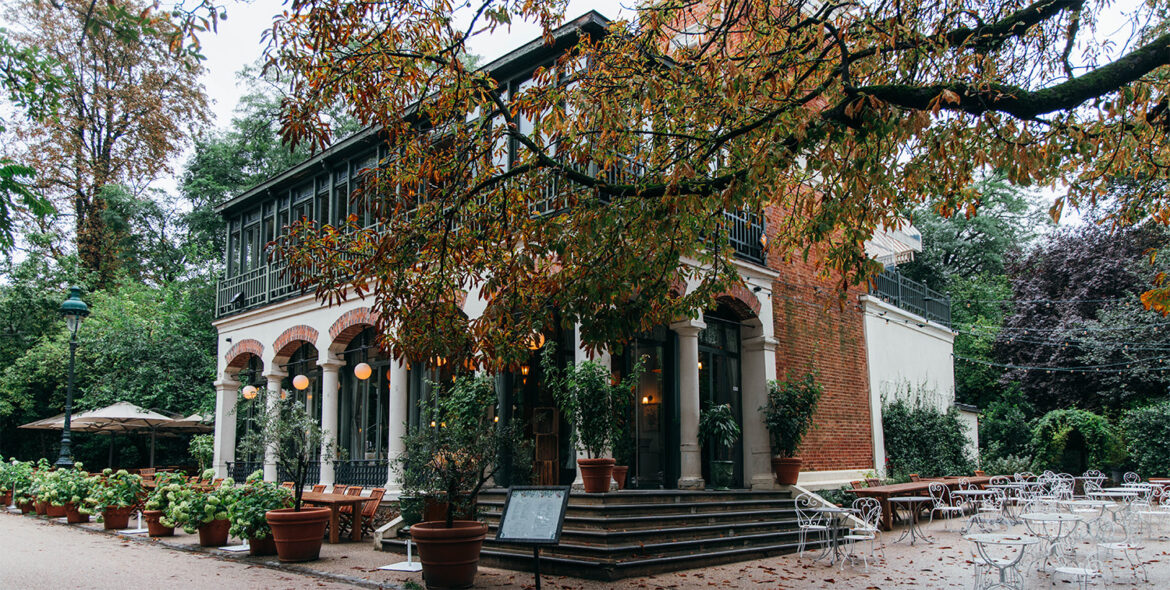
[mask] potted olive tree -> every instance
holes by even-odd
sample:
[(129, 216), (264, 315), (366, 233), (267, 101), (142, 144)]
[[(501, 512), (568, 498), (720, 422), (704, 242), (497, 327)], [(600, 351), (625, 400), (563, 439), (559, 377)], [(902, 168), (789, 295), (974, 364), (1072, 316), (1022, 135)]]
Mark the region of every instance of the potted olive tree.
[(734, 461), (730, 460), (731, 451), (740, 437), (741, 429), (730, 404), (709, 405), (700, 413), (699, 430), (700, 440), (704, 443), (711, 454), (710, 469), (713, 487), (718, 490), (727, 490), (732, 482), (734, 471)]
[(615, 384), (609, 369), (591, 361), (586, 361), (560, 371), (555, 365), (555, 346), (550, 344), (542, 357), (542, 367), (558, 407), (571, 427), (570, 439), (573, 448), (582, 448), (588, 457), (577, 460), (581, 473), (585, 491), (591, 493), (609, 492), (615, 459), (604, 456), (611, 452), (620, 436), (626, 414), (644, 368), (643, 360), (639, 359), (625, 379)]
[(405, 437), (405, 453), (395, 466), (418, 492), (440, 499), (441, 512), (428, 511), (434, 520), (424, 520), (410, 527), (411, 538), (418, 545), (424, 579), (429, 587), (442, 588), (469, 587), (474, 581), (480, 552), (488, 527), (476, 520), (475, 501), (482, 487), (499, 469), (501, 456), (511, 453), (514, 467), (530, 454), (520, 441), (521, 430), (517, 422), (497, 422), (489, 410), (496, 405), (497, 400), (493, 377), (458, 377), (445, 392), (436, 384), (433, 388), (438, 399), (420, 405), (421, 425)]
[(771, 450), (773, 454), (772, 465), (776, 483), (780, 485), (794, 485), (798, 479), (802, 460), (795, 455), (812, 422), (812, 418), (823, 391), (823, 386), (818, 383), (814, 372), (810, 372), (801, 377), (769, 382), (767, 404), (760, 408), (764, 423), (769, 433)]
[(269, 511), (291, 507), (293, 503), (293, 492), (274, 483), (263, 481), (263, 470), (257, 470), (247, 477), (244, 485), (236, 490), (234, 500), (228, 508), (231, 535), (248, 541), (250, 555), (259, 556), (277, 554), (276, 546), (272, 538), (272, 530), (269, 525), (266, 516)]
[(268, 511), (266, 515), (277, 550), (279, 560), (283, 562), (300, 562), (318, 559), (326, 526), (330, 516), (330, 509), (323, 507), (307, 507), (302, 505), (302, 496), (310, 466), (320, 456), (326, 461), (332, 454), (332, 444), (323, 444), (325, 440), (322, 429), (315, 419), (309, 415), (303, 403), (291, 398), (278, 401), (272, 412), (261, 412), (255, 429), (241, 440), (241, 447), (251, 453), (263, 454), (265, 449), (274, 448), (278, 461), (292, 469), (294, 485), (294, 500), (292, 508), (281, 508)]

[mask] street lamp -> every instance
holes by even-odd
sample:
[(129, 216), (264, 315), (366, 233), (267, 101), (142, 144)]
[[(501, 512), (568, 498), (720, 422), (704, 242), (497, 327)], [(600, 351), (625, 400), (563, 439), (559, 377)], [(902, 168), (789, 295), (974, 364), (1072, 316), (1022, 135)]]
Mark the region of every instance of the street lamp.
[(62, 305), (59, 312), (66, 320), (70, 335), (70, 354), (66, 404), (63, 430), (59, 457), (55, 465), (62, 468), (73, 468), (73, 463), (71, 448), (71, 434), (70, 429), (75, 369), (75, 353), (77, 345), (77, 333), (83, 319), (89, 315), (88, 307), (81, 299), (81, 288), (73, 285), (70, 289), (69, 297)]

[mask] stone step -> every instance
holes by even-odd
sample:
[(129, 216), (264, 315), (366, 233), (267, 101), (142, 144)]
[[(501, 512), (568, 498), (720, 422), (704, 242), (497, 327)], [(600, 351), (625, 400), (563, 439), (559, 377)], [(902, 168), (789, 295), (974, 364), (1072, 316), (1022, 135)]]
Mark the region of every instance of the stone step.
[[(574, 545), (611, 546), (666, 542), (740, 536), (748, 534), (781, 533), (797, 530), (797, 520), (786, 519), (738, 522), (717, 522), (705, 524), (688, 523), (684, 526), (663, 526), (641, 530), (623, 530), (619, 531), (570, 528), (566, 527), (562, 532), (562, 543)], [(489, 522), (489, 538), (494, 537), (498, 528), (497, 524)]]
[[(796, 516), (794, 511), (784, 510), (747, 510), (743, 511), (709, 512), (674, 514), (643, 513), (612, 516), (605, 515), (587, 516), (566, 515), (564, 529), (569, 530), (583, 530), (621, 532), (651, 531), (658, 528), (712, 525), (722, 523), (727, 525), (784, 519), (795, 522)], [(491, 525), (499, 524), (499, 512), (481, 512), (481, 519)]]
[[(651, 512), (656, 515), (676, 515), (717, 514), (727, 512), (765, 512), (794, 511), (794, 506), (792, 500), (752, 499), (742, 499), (720, 503), (693, 502), (662, 504), (620, 504), (616, 505), (578, 504), (571, 498), (566, 510), (566, 517), (576, 517), (589, 519), (619, 517), (629, 515), (636, 515)], [(481, 512), (484, 516), (500, 514), (503, 510), (504, 500), (486, 499), (481, 497), (478, 504)]]

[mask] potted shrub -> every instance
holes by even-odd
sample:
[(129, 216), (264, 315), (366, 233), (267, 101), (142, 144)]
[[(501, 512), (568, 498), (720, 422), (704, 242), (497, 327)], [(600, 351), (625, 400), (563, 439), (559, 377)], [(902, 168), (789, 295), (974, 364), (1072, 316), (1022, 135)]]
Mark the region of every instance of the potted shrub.
[(815, 373), (811, 372), (798, 379), (787, 378), (783, 381), (769, 381), (767, 404), (760, 408), (764, 423), (769, 433), (770, 444), (773, 455), (772, 465), (777, 485), (795, 485), (799, 476), (801, 460), (796, 454), (812, 420), (816, 408), (824, 388), (815, 380)]
[(198, 532), (201, 546), (208, 547), (226, 546), (230, 527), (229, 509), (235, 498), (234, 482), (229, 479), (216, 488), (208, 490), (202, 488), (188, 487), (182, 490), (176, 499), (166, 510), (166, 516), (169, 523), (182, 528), (188, 535)]
[(30, 485), (28, 491), (30, 497), (37, 515), (47, 515), (48, 503), (41, 496), (45, 486), (48, 477), (52, 469), (46, 458), (39, 459), (30, 476)]
[(90, 490), (90, 495), (86, 502), (86, 511), (101, 511), (104, 529), (109, 530), (127, 529), (131, 515), (143, 496), (144, 490), (141, 477), (130, 473), (123, 469), (115, 471), (107, 467), (100, 478), (96, 477)]
[(266, 514), (270, 511), (287, 508), (293, 506), (293, 492), (272, 482), (263, 481), (263, 470), (257, 470), (248, 476), (244, 485), (236, 490), (234, 500), (228, 508), (231, 535), (248, 541), (250, 554), (256, 556), (277, 554), (276, 548)]
[(615, 445), (624, 424), (623, 418), (629, 411), (632, 392), (636, 390), (644, 366), (642, 358), (636, 362), (630, 374), (619, 383), (614, 383), (609, 369), (591, 361), (586, 361), (559, 371), (555, 366), (555, 346), (550, 344), (542, 357), (542, 367), (558, 407), (571, 427), (570, 437), (572, 448), (582, 448), (588, 457), (578, 460), (585, 491), (591, 493), (609, 492), (615, 460), (605, 456)]
[(26, 514), (34, 510), (32, 491), (33, 466), (31, 462), (22, 462), (12, 459), (6, 467), (7, 478), (12, 491), (14, 504), (21, 510), (22, 514)]
[(214, 455), (214, 436), (211, 434), (200, 434), (192, 437), (189, 446), (189, 453), (196, 462), (201, 473), (205, 474), (207, 470), (211, 465)]
[(186, 486), (186, 478), (183, 472), (160, 472), (155, 475), (156, 488), (148, 497), (144, 505), (143, 517), (147, 524), (149, 536), (154, 537), (173, 536), (175, 525), (167, 518), (166, 513), (174, 502), (180, 499)]
[(41, 497), (49, 504), (47, 514), (51, 518), (66, 517), (69, 523), (75, 523), (88, 522), (89, 518), (87, 514), (83, 514), (80, 510), (83, 506), (84, 501), (89, 495), (90, 482), (88, 473), (82, 471), (80, 462), (71, 469), (54, 469), (46, 475), (41, 493)]
[(734, 471), (734, 462), (729, 459), (732, 449), (740, 437), (741, 429), (730, 404), (710, 405), (701, 412), (699, 424), (699, 437), (711, 454), (710, 471), (713, 487), (718, 490), (727, 490), (732, 482)]
[(272, 509), (265, 514), (271, 529), (279, 560), (283, 562), (300, 562), (318, 559), (325, 531), (331, 512), (329, 508), (302, 506), (302, 496), (310, 464), (320, 457), (326, 462), (332, 454), (332, 445), (326, 444), (320, 425), (310, 416), (302, 403), (291, 397), (277, 401), (273, 413), (261, 412), (257, 421), (257, 427), (242, 440), (242, 448), (261, 455), (267, 447), (275, 449), (278, 462), (293, 468), (294, 492), (293, 508)]
[(435, 404), (420, 403), (423, 425), (405, 437), (406, 454), (395, 464), (407, 481), (424, 493), (442, 495), (441, 513), (411, 526), (409, 533), (418, 546), (424, 579), (429, 587), (440, 588), (469, 587), (474, 581), (480, 552), (488, 527), (475, 519), (475, 500), (482, 487), (500, 466), (499, 457), (511, 453), (514, 465), (530, 455), (519, 441), (520, 429), (516, 421), (507, 424), (496, 422), (489, 411), (497, 402), (493, 377), (458, 377), (446, 392), (440, 392), (437, 383)]

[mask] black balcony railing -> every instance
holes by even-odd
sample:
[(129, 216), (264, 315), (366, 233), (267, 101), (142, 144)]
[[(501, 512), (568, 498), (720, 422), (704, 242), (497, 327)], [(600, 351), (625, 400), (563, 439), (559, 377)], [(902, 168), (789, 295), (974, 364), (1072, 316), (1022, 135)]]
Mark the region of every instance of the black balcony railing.
[(352, 460), (348, 461), (335, 461), (335, 483), (346, 485), (358, 485), (366, 487), (382, 487), (387, 483), (388, 475), (388, 462), (384, 460)]
[(258, 470), (263, 470), (263, 463), (258, 461), (251, 462), (243, 461), (238, 462), (226, 462), (228, 476), (238, 483), (243, 483), (250, 474)]
[(871, 293), (886, 302), (931, 321), (950, 327), (951, 323), (951, 308), (949, 298), (942, 293), (932, 290), (924, 284), (902, 276), (897, 270), (891, 268), (883, 271), (875, 277)]
[[(277, 466), (277, 478), (279, 482), (296, 481), (295, 472), (295, 465), (287, 465), (280, 462)], [(320, 462), (316, 461), (308, 463), (307, 472), (305, 479), (307, 485), (317, 484), (320, 480)]]
[[(221, 277), (217, 286), (215, 316), (220, 318), (282, 301), (302, 293), (292, 285), (288, 276), (282, 276), (284, 264), (276, 261), (229, 277)], [(763, 265), (766, 260), (763, 239), (765, 229), (762, 216), (757, 213), (739, 211), (725, 212), (729, 240), (739, 258)]]

